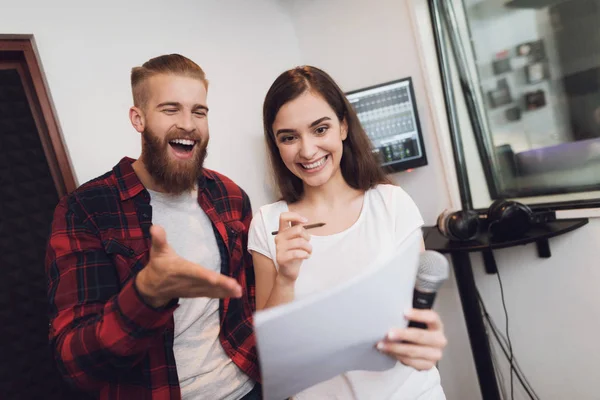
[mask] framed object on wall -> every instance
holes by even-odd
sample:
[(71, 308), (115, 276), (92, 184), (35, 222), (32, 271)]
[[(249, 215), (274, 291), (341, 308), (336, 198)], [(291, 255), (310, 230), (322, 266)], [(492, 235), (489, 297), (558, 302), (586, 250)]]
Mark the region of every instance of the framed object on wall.
[(548, 64), (543, 62), (538, 62), (531, 64), (527, 65), (525, 69), (527, 82), (530, 84), (538, 83), (548, 79), (549, 75)]
[(354, 108), (363, 127), (371, 140), (373, 151), (378, 157), (381, 164), (387, 172), (401, 171), (416, 167), (427, 165), (427, 160), (414, 92), (412, 79), (408, 77), (352, 91), (346, 93), (347, 99)]
[(488, 92), (488, 97), (489, 103), (491, 108), (495, 108), (506, 105), (510, 104), (512, 102), (512, 98), (507, 80), (504, 78), (497, 81), (497, 88)]
[(546, 101), (545, 92), (542, 90), (536, 90), (538, 91), (529, 92), (525, 93), (525, 102), (527, 110), (532, 111), (540, 108), (546, 106)]

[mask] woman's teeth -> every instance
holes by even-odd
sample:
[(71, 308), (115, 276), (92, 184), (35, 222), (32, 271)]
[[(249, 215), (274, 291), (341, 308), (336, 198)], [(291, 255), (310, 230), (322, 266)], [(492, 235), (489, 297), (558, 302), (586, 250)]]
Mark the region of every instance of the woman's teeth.
[(319, 167), (323, 165), (326, 161), (328, 156), (326, 156), (320, 159), (320, 160), (310, 164), (301, 164), (304, 169), (314, 169)]

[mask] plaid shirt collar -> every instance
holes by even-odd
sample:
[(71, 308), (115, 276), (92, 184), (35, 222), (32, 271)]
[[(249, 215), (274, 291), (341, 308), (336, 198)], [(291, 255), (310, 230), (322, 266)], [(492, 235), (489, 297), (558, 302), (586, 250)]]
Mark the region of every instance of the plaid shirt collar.
[[(142, 192), (146, 189), (134, 170), (132, 165), (136, 160), (128, 157), (124, 157), (120, 161), (113, 169), (114, 175), (120, 198), (123, 201), (133, 198)], [(206, 180), (209, 179), (214, 180), (214, 177), (210, 170), (203, 169), (203, 174), (198, 180), (198, 188), (199, 192), (206, 188)]]

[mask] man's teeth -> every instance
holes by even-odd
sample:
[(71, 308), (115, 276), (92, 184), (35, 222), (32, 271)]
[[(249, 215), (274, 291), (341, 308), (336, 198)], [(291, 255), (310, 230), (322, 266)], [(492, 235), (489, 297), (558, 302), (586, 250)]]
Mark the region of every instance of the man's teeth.
[(328, 156), (324, 157), (318, 161), (310, 164), (302, 164), (303, 168), (308, 169), (313, 169), (319, 167), (324, 164), (327, 158), (327, 157)]
[(170, 143), (185, 145), (192, 146), (196, 143), (195, 142), (194, 140), (184, 139), (173, 139), (175, 140), (171, 140)]

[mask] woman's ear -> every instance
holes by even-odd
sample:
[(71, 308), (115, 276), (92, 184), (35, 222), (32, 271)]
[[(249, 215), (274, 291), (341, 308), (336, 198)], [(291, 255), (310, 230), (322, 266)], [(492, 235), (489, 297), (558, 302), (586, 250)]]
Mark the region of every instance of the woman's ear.
[(344, 118), (341, 123), (341, 137), (342, 141), (346, 140), (348, 133), (348, 126), (346, 118)]

